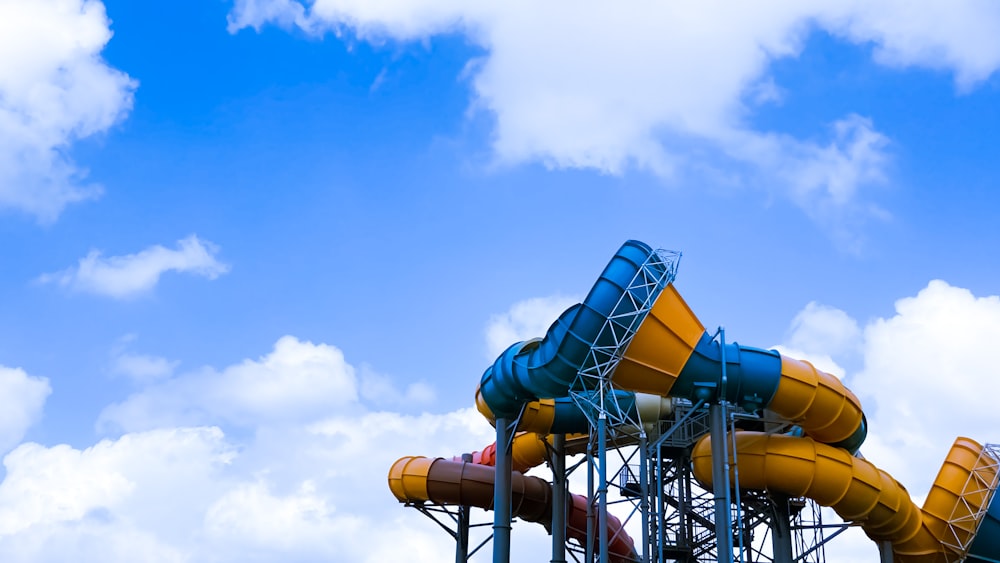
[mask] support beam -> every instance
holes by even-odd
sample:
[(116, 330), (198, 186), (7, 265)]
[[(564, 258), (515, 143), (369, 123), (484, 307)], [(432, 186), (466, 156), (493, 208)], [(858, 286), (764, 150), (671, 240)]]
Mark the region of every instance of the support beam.
[[(458, 508), (458, 528), (456, 534), (456, 563), (467, 563), (468, 559), (469, 545), (470, 517), (471, 506), (467, 505), (460, 505)], [(462, 455), (462, 461), (466, 463), (470, 463), (474, 460), (472, 454), (466, 453)]]
[(607, 497), (608, 490), (607, 477), (607, 421), (605, 413), (601, 412), (598, 418), (597, 432), (598, 436), (598, 462), (599, 466), (598, 485), (598, 519), (599, 549), (599, 563), (609, 563)]
[(733, 525), (731, 516), (727, 457), (728, 458), (726, 418), (726, 407), (724, 403), (720, 402), (710, 405), (710, 428), (713, 468), (713, 489), (715, 508), (715, 523), (717, 546), (717, 558), (720, 563), (728, 563), (733, 561)]
[(787, 496), (775, 494), (772, 498), (774, 512), (771, 524), (773, 557), (773, 563), (793, 563), (793, 546), (790, 521), (791, 518)]
[(511, 443), (511, 432), (508, 419), (504, 418), (497, 418), (495, 422), (496, 426), (496, 466), (494, 492), (494, 501), (493, 550), (494, 554), (493, 563), (510, 563), (511, 521), (511, 474), (512, 468)]
[(567, 508), (567, 491), (565, 457), (565, 434), (557, 434), (553, 436), (552, 447), (553, 498), (552, 507), (552, 554), (551, 563), (566, 563), (566, 530)]
[(881, 563), (893, 563), (894, 558), (894, 554), (893, 550), (892, 543), (888, 541), (879, 542), (880, 559)]

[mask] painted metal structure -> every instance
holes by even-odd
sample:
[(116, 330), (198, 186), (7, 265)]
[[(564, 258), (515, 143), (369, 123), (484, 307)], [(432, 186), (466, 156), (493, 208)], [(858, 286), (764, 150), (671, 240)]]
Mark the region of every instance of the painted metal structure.
[[(725, 342), (725, 331), (707, 332), (673, 285), (680, 253), (657, 251), (638, 241), (627, 241), (609, 262), (585, 300), (562, 314), (543, 338), (513, 344), (485, 372), (476, 391), (476, 406), (497, 428), (497, 443), (466, 461), (409, 457), (398, 460), (389, 471), (389, 487), (399, 501), (428, 511), (427, 505), (493, 509), (493, 563), (510, 563), (511, 519), (518, 518), (555, 528), (552, 562), (564, 562), (566, 539), (574, 558), (605, 563), (683, 561), (788, 561), (822, 557), (822, 545), (849, 525), (859, 525), (882, 549), (884, 559), (900, 562), (1000, 561), (1000, 501), (995, 501), (1000, 472), (1000, 451), (967, 438), (957, 438), (922, 508), (916, 506), (900, 483), (857, 454), (868, 430), (859, 399), (837, 379), (806, 362), (766, 350)], [(821, 521), (810, 528), (820, 539), (808, 544), (801, 539), (810, 527), (795, 523), (807, 504), (800, 498), (832, 508), (846, 523), (827, 536)], [(588, 494), (562, 496), (566, 475), (582, 466), (587, 476)], [(556, 492), (548, 481), (522, 472), (547, 461), (555, 470)], [(582, 463), (565, 470), (565, 451), (584, 454)], [(627, 509), (624, 523), (608, 509), (613, 502)], [(772, 540), (768, 550), (760, 546), (759, 529), (769, 532)], [(640, 529), (639, 548), (625, 530)], [(711, 492), (708, 511), (703, 492)]]

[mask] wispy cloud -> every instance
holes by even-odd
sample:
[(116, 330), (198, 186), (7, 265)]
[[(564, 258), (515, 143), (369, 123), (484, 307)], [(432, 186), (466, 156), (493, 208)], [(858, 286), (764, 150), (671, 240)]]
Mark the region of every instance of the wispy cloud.
[(112, 348), (110, 356), (110, 371), (112, 375), (124, 376), (137, 383), (143, 384), (165, 379), (172, 375), (175, 369), (179, 365), (180, 361), (172, 361), (163, 357), (133, 352), (129, 347), (138, 338), (133, 333), (120, 338)]
[(192, 235), (179, 241), (176, 250), (156, 245), (134, 254), (106, 257), (98, 250), (93, 250), (74, 267), (59, 272), (41, 275), (37, 280), (41, 283), (53, 283), (74, 291), (90, 293), (120, 299), (132, 298), (149, 292), (155, 287), (164, 273), (170, 272), (187, 273), (211, 279), (215, 279), (229, 270), (229, 266), (216, 259), (218, 248), (213, 244)]

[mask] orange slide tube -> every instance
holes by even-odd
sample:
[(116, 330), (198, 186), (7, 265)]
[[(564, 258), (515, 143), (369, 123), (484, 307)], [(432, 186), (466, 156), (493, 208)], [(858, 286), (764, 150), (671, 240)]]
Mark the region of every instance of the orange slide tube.
[[(983, 446), (968, 438), (957, 438), (922, 509), (914, 504), (905, 488), (887, 473), (867, 461), (850, 455), (844, 450), (806, 438), (742, 431), (734, 435), (739, 483), (741, 488), (768, 490), (794, 497), (807, 497), (833, 509), (846, 521), (859, 522), (868, 536), (875, 541), (888, 541), (892, 543), (896, 562), (904, 563), (954, 563), (962, 560), (966, 555), (955, 545), (971, 538), (975, 531), (975, 522), (969, 519), (989, 505), (991, 492), (978, 485), (982, 482), (994, 482), (996, 475), (995, 460), (983, 456)], [(712, 482), (711, 437), (706, 436), (697, 443), (692, 455), (695, 478), (711, 487)]]

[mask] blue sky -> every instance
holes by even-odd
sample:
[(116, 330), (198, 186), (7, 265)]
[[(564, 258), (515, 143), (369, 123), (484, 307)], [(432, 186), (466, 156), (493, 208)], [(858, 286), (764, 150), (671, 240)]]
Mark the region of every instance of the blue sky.
[[(0, 417), (0, 445), (6, 454), (0, 493), (0, 551), (10, 561), (117, 560), (138, 549), (149, 561), (378, 560), (397, 555), (370, 522), (389, 521), (428, 562), (447, 539), (418, 515), (395, 505), (381, 476), (401, 455), (452, 455), (488, 444), (489, 427), (469, 410), (476, 381), (505, 339), (536, 336), (563, 306), (584, 295), (611, 254), (629, 237), (684, 253), (676, 285), (707, 326), (724, 325), (731, 340), (798, 353), (843, 376), (869, 409), (873, 437), (865, 451), (921, 498), (954, 435), (998, 442), (996, 415), (986, 401), (995, 383), (990, 336), (999, 328), (996, 130), (1000, 129), (1000, 10), (988, 1), (926, 2), (917, 12), (903, 2), (736, 5), (731, 3), (507, 3), (251, 0), (157, 4), (119, 0), (13, 0), (0, 4), (0, 296), (0, 369), (10, 417)], [(869, 544), (846, 541), (843, 558), (870, 556)], [(380, 549), (340, 552), (336, 542), (353, 539)], [(48, 491), (62, 508), (47, 507), (25, 491)], [(148, 508), (163, 496), (177, 505), (168, 513)]]

